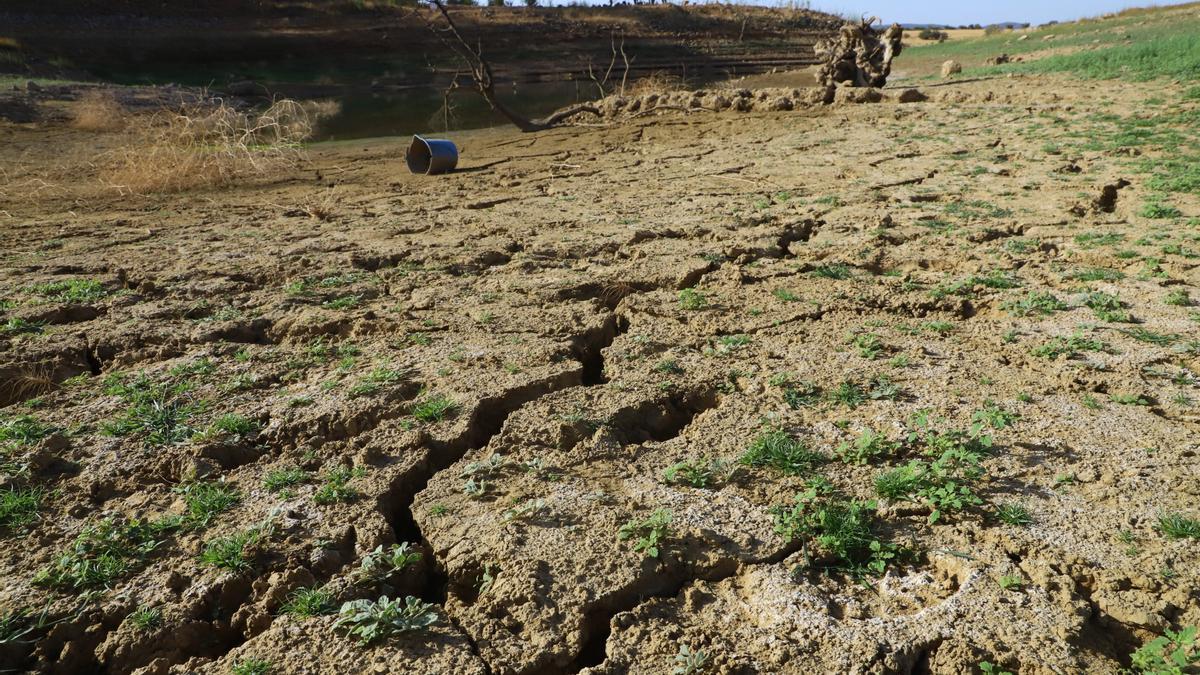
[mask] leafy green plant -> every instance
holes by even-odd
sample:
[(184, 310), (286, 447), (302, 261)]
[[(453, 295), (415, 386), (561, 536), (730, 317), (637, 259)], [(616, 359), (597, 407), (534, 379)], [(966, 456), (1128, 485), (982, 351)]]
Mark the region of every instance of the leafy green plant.
[(688, 288), (680, 291), (678, 295), (680, 308), (685, 310), (696, 311), (705, 309), (708, 305), (708, 300), (703, 294), (693, 288)]
[(1157, 201), (1146, 201), (1138, 212), (1140, 216), (1151, 219), (1168, 219), (1181, 217), (1183, 214), (1177, 207)]
[(1005, 670), (987, 661), (983, 661), (978, 664), (978, 666), (981, 672), (985, 675), (1015, 675), (1010, 671)]
[(333, 609), (333, 597), (331, 592), (318, 588), (300, 588), (290, 593), (287, 600), (280, 608), (280, 612), (298, 618), (308, 618), (331, 613)]
[(403, 599), (390, 600), (386, 595), (375, 601), (362, 599), (346, 602), (341, 606), (335, 626), (346, 631), (348, 635), (357, 637), (362, 645), (400, 633), (424, 630), (438, 622), (439, 617), (433, 604), (423, 602), (415, 597), (407, 596)]
[(322, 303), (322, 306), (329, 309), (342, 310), (352, 309), (358, 305), (361, 299), (360, 295), (347, 295), (332, 299)]
[(357, 583), (372, 585), (385, 581), (393, 575), (419, 562), (422, 557), (421, 552), (414, 550), (412, 545), (406, 541), (391, 546), (386, 549), (381, 545), (363, 557), (359, 567), (353, 575)]
[(1149, 405), (1149, 401), (1140, 395), (1132, 393), (1111, 393), (1109, 399), (1114, 403), (1125, 405)]
[(909, 434), (909, 443), (921, 443), (923, 454), (936, 459), (932, 461), (914, 460), (876, 477), (875, 486), (878, 495), (894, 501), (912, 501), (929, 505), (931, 512), (928, 519), (930, 523), (936, 522), (947, 512), (956, 512), (982, 503), (982, 499), (973, 491), (972, 483), (984, 474), (981, 462), (992, 443), (991, 437), (982, 434), (982, 424), (976, 423), (969, 432), (953, 430), (941, 432), (934, 431), (926, 415), (919, 414), (916, 421), (916, 429)]
[(899, 448), (899, 444), (886, 438), (870, 429), (867, 429), (855, 439), (853, 443), (846, 441), (838, 445), (834, 452), (843, 461), (850, 464), (864, 465), (876, 460), (887, 457), (895, 453)]
[(1004, 590), (1020, 589), (1025, 584), (1025, 579), (1017, 573), (1013, 575), (1003, 575), (997, 580), (1000, 587)]
[(1123, 234), (1111, 232), (1103, 233), (1088, 232), (1081, 234), (1075, 236), (1075, 240), (1082, 248), (1089, 249), (1101, 246), (1113, 246), (1122, 242), (1125, 238)]
[(970, 436), (979, 437), (986, 426), (996, 430), (1000, 430), (1006, 428), (1016, 422), (1021, 416), (1017, 413), (1005, 410), (990, 400), (985, 400), (983, 408), (973, 413), (972, 418), (973, 425), (969, 433)]
[(0, 648), (10, 645), (27, 644), (36, 641), (44, 631), (58, 623), (61, 619), (55, 619), (50, 617), (50, 604), (46, 604), (40, 612), (32, 613), (26, 608), (22, 607), (6, 610), (0, 614)]
[(821, 390), (815, 383), (807, 381), (802, 382), (783, 384), (783, 398), (790, 408), (794, 410), (803, 407), (808, 407), (813, 406), (820, 401), (821, 395)]
[(980, 275), (974, 275), (950, 284), (941, 284), (930, 291), (931, 298), (940, 299), (953, 295), (963, 297), (973, 297), (976, 287), (991, 289), (1008, 289), (1020, 287), (1021, 282), (1017, 277), (1000, 270), (994, 270), (986, 274)]
[(879, 336), (873, 333), (860, 333), (852, 337), (850, 341), (856, 349), (861, 357), (872, 360), (876, 359), (884, 352), (885, 348)]
[(666, 469), (663, 474), (664, 481), (671, 484), (682, 483), (698, 488), (707, 488), (728, 473), (729, 467), (725, 461), (718, 459), (710, 459), (706, 457), (687, 459), (677, 463)]
[(0, 332), (11, 335), (30, 334), (35, 334), (43, 332), (45, 324), (44, 322), (30, 321), (21, 317), (10, 317), (0, 324)]
[(374, 369), (365, 376), (362, 381), (349, 390), (348, 395), (352, 398), (373, 394), (379, 391), (384, 385), (393, 384), (406, 380), (408, 375), (405, 371), (380, 367)]
[(812, 450), (802, 441), (779, 429), (770, 429), (759, 434), (739, 459), (739, 463), (753, 467), (766, 467), (787, 475), (810, 475), (826, 458), (822, 455)]
[(827, 397), (830, 402), (842, 404), (848, 408), (854, 409), (866, 402), (868, 398), (867, 392), (858, 384), (848, 380), (843, 382), (827, 393)]
[(256, 420), (234, 413), (228, 413), (213, 420), (205, 434), (208, 437), (225, 436), (237, 439), (245, 438), (259, 431), (259, 426)]
[(901, 551), (898, 546), (880, 541), (872, 531), (876, 521), (874, 502), (849, 500), (830, 495), (826, 485), (810, 487), (797, 496), (791, 506), (772, 508), (776, 532), (789, 542), (799, 540), (803, 542), (804, 554), (809, 566), (846, 571), (854, 576), (881, 575)]
[(1192, 305), (1192, 301), (1187, 290), (1183, 289), (1177, 289), (1168, 293), (1164, 300), (1165, 304), (1176, 306), (1182, 306), (1184, 307)]
[(1032, 292), (1023, 298), (1002, 303), (1001, 308), (1016, 316), (1025, 317), (1050, 315), (1055, 311), (1067, 310), (1067, 305), (1051, 293), (1047, 292)]
[(1195, 665), (1200, 664), (1200, 648), (1197, 644), (1197, 626), (1187, 626), (1178, 631), (1165, 630), (1163, 635), (1144, 644), (1131, 655), (1132, 672), (1144, 675), (1182, 675), (1196, 671)]
[(634, 539), (633, 551), (643, 553), (647, 557), (657, 558), (660, 556), (662, 543), (669, 534), (669, 528), (672, 518), (672, 514), (669, 510), (657, 509), (646, 518), (642, 520), (631, 520), (620, 527), (618, 531), (618, 539), (622, 541)]
[(684, 371), (677, 361), (669, 359), (664, 359), (656, 364), (653, 371), (666, 374), (682, 374)]
[(1083, 303), (1086, 307), (1092, 309), (1097, 318), (1103, 321), (1122, 323), (1129, 323), (1133, 321), (1131, 316), (1117, 296), (1097, 291), (1088, 293), (1084, 298)]
[(1139, 326), (1122, 330), (1123, 333), (1136, 340), (1150, 344), (1161, 346), (1169, 346), (1179, 339), (1177, 335), (1158, 333)]
[(679, 649), (675, 657), (675, 666), (671, 672), (672, 675), (693, 675), (702, 671), (707, 663), (708, 658), (706, 652), (699, 650), (692, 650), (687, 644), (680, 644)]
[(1077, 333), (1067, 338), (1055, 338), (1031, 349), (1031, 354), (1040, 358), (1055, 359), (1065, 355), (1069, 358), (1074, 358), (1081, 351), (1101, 352), (1106, 350), (1106, 346), (1102, 341), (1085, 337)]
[(1105, 268), (1085, 268), (1069, 273), (1065, 278), (1073, 280), (1086, 282), (1093, 281), (1116, 281), (1124, 278), (1124, 274), (1119, 271)]

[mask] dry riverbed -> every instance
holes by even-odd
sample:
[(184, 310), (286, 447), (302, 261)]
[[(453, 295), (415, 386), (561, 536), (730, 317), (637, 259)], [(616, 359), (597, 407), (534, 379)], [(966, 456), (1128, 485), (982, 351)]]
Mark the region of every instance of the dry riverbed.
[[(0, 473), (12, 502), (0, 527), (0, 612), (16, 637), (0, 644), (0, 666), (44, 672), (271, 672), (592, 673), (974, 672), (985, 661), (1010, 671), (1116, 673), (1147, 638), (1200, 621), (1198, 425), (1200, 200), (1153, 190), (1157, 142), (1195, 143), (1197, 103), (1177, 87), (1013, 77), (924, 87), (928, 102), (796, 105), (794, 110), (653, 115), (526, 136), (506, 129), (453, 134), (463, 153), (459, 172), (435, 178), (407, 174), (401, 138), (315, 145), (300, 168), (217, 190), (126, 196), (61, 163), (111, 149), (113, 135), (54, 126), (0, 125), (0, 160), (24, 173), (0, 189), (5, 258), (0, 277)], [(337, 611), (346, 601), (412, 597), (405, 632), (363, 643)]]

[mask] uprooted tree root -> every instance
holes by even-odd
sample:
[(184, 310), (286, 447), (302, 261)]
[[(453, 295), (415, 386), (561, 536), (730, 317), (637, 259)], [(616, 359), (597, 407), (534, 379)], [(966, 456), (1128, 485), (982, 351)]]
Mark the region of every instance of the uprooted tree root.
[(822, 63), (817, 77), (821, 86), (830, 87), (845, 83), (855, 87), (884, 87), (889, 76), (893, 59), (901, 53), (903, 29), (896, 23), (881, 31), (872, 26), (875, 16), (857, 23), (849, 23), (843, 26), (836, 36), (817, 43), (815, 50)]

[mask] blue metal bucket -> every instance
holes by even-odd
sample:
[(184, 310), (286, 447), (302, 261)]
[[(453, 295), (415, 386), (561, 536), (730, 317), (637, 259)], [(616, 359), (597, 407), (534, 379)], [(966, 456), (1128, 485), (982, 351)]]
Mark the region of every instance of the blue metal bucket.
[(454, 170), (458, 160), (458, 151), (453, 141), (438, 139), (427, 139), (414, 134), (412, 143), (406, 153), (406, 160), (410, 171), (416, 174), (423, 174), (432, 175), (446, 173)]

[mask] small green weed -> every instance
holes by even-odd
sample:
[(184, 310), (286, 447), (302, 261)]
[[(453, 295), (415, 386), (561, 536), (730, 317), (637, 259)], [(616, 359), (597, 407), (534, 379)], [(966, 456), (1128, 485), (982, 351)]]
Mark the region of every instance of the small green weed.
[(72, 279), (68, 280), (53, 282), (32, 286), (29, 290), (33, 293), (51, 301), (81, 304), (93, 302), (102, 299), (108, 295), (107, 289), (100, 283), (94, 280), (82, 279)]
[(899, 443), (890, 440), (868, 428), (852, 443), (847, 441), (838, 445), (834, 452), (842, 461), (851, 464), (864, 465), (893, 455), (899, 448)]
[(415, 404), (412, 410), (412, 416), (423, 423), (437, 423), (454, 414), (458, 406), (449, 398), (443, 395), (433, 395), (427, 397)]
[(37, 487), (27, 487), (21, 488), (11, 486), (4, 488), (0, 488), (0, 531), (15, 532), (25, 529), (38, 519), (38, 511), (45, 496), (45, 490)]
[(1064, 355), (1068, 358), (1074, 358), (1080, 351), (1101, 352), (1106, 350), (1105, 344), (1098, 340), (1086, 338), (1079, 334), (1075, 334), (1067, 338), (1055, 338), (1032, 349), (1031, 354), (1038, 357), (1052, 360)]
[(268, 675), (271, 671), (273, 666), (270, 661), (253, 657), (238, 660), (233, 663), (230, 670), (231, 675)]
[(331, 613), (333, 609), (333, 597), (331, 592), (317, 588), (301, 588), (292, 592), (285, 603), (280, 608), (280, 612), (298, 618), (308, 618)]
[(343, 465), (339, 465), (327, 471), (323, 477), (323, 483), (313, 496), (314, 501), (318, 504), (328, 504), (352, 501), (361, 495), (358, 490), (348, 484), (354, 478), (365, 475), (365, 470), (361, 467), (353, 468)]
[(1019, 300), (1009, 301), (1001, 305), (1001, 308), (1016, 316), (1025, 317), (1049, 315), (1055, 311), (1067, 310), (1067, 305), (1051, 293), (1047, 292), (1034, 292)]
[(306, 482), (311, 478), (311, 474), (307, 471), (298, 467), (289, 467), (291, 468), (276, 469), (269, 471), (264, 478), (263, 485), (269, 491), (275, 493), (283, 491), (290, 487)]
[(268, 527), (256, 526), (227, 537), (210, 540), (202, 551), (199, 557), (201, 562), (217, 568), (235, 572), (240, 572), (250, 569), (252, 565), (256, 549), (265, 539), (269, 533)]
[(748, 449), (739, 459), (739, 463), (753, 467), (766, 467), (787, 475), (810, 476), (826, 457), (812, 450), (802, 441), (779, 429), (766, 430), (755, 438)]
[(812, 486), (796, 497), (792, 505), (772, 508), (776, 532), (788, 541), (802, 540), (804, 544), (804, 554), (809, 566), (846, 572), (856, 577), (881, 576), (900, 552), (899, 546), (881, 541), (872, 531), (876, 521), (874, 502), (849, 500), (830, 495), (828, 485)]
[(183, 524), (194, 528), (207, 527), (216, 516), (230, 509), (241, 502), (241, 496), (235, 488), (223, 482), (190, 482), (174, 489), (174, 491), (182, 495), (186, 508)]
[(112, 582), (141, 567), (150, 554), (164, 542), (167, 533), (179, 527), (179, 518), (168, 518), (156, 521), (144, 521), (111, 517), (85, 527), (67, 551), (58, 555), (50, 565), (36, 573), (32, 581), (36, 584), (64, 591), (82, 591), (108, 587)]
[(661, 509), (655, 509), (650, 516), (642, 520), (631, 520), (620, 527), (618, 531), (618, 540), (624, 541), (630, 539), (634, 540), (633, 550), (652, 558), (659, 558), (662, 544), (668, 535), (672, 514), (669, 510)]
[(679, 462), (666, 469), (663, 474), (663, 480), (670, 484), (682, 483), (698, 488), (707, 488), (728, 474), (729, 468), (726, 462), (719, 459), (712, 459), (705, 457), (700, 457)]
[(1189, 518), (1179, 513), (1168, 513), (1160, 516), (1157, 525), (1158, 531), (1169, 539), (1195, 539), (1200, 540), (1200, 519)]
[(997, 519), (1006, 524), (1014, 526), (1023, 526), (1032, 523), (1033, 519), (1027, 508), (1020, 504), (1014, 503), (1000, 504), (996, 507), (995, 514)]
[(151, 632), (162, 626), (163, 620), (162, 610), (156, 607), (140, 606), (127, 616), (127, 620), (139, 631), (145, 633)]
[(680, 290), (678, 296), (680, 308), (685, 310), (692, 311), (702, 310), (708, 307), (708, 300), (703, 294), (693, 288)]
[(1197, 643), (1197, 626), (1186, 626), (1179, 631), (1165, 630), (1163, 635), (1144, 644), (1131, 655), (1132, 672), (1144, 675), (1180, 675), (1196, 672), (1196, 664), (1200, 664), (1200, 647)]

